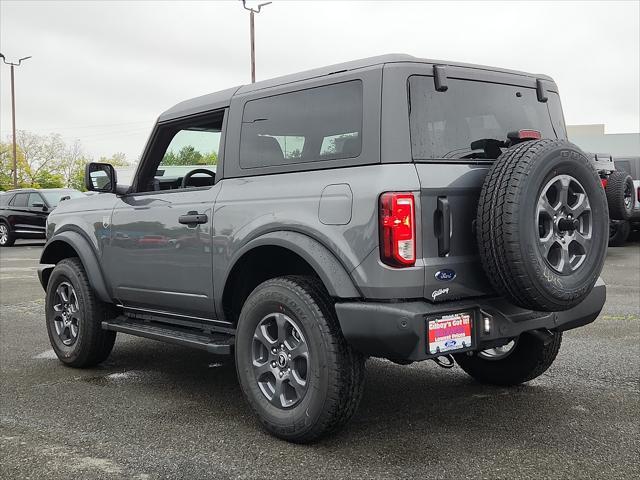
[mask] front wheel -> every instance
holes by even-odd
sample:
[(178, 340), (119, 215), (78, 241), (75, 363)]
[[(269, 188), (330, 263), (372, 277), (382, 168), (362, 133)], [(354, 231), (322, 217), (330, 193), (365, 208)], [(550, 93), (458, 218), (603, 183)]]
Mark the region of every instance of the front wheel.
[(107, 358), (113, 347), (117, 333), (101, 329), (102, 320), (109, 320), (113, 313), (109, 305), (96, 298), (82, 264), (78, 258), (67, 258), (58, 263), (52, 272), (47, 286), (46, 303), (46, 323), (49, 339), (54, 351), (61, 362), (71, 367), (84, 368), (94, 366)]
[(454, 355), (455, 360), (464, 371), (480, 383), (505, 386), (517, 385), (531, 380), (538, 377), (548, 369), (554, 361), (561, 346), (562, 332), (555, 332), (548, 343), (532, 333), (524, 333), (517, 338), (502, 346), (475, 353), (473, 355), (461, 354)]
[(250, 295), (243, 306), (237, 328), (235, 350), (237, 371), (241, 387), (251, 407), (267, 431), (280, 438), (297, 443), (308, 443), (342, 427), (353, 415), (362, 396), (364, 377), (364, 357), (349, 346), (342, 335), (331, 300), (321, 283), (310, 277), (288, 276), (269, 280), (259, 285)]

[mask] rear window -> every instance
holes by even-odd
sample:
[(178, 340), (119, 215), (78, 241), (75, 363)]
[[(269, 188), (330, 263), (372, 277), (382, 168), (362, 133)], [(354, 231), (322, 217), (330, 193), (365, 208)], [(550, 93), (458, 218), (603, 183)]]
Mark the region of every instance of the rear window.
[[(535, 89), (515, 86), (464, 80), (448, 79), (448, 90), (444, 92), (436, 92), (433, 77), (413, 76), (409, 78), (410, 102), (410, 127), (413, 159), (418, 160), (479, 158), (484, 159), (498, 158), (494, 149), (471, 148), (472, 142), (485, 139), (506, 140), (509, 132), (524, 129), (532, 129), (540, 131), (543, 138), (557, 138), (547, 104), (552, 103), (561, 116), (558, 99), (549, 92), (549, 103), (538, 102)], [(563, 124), (561, 117), (557, 123)]]
[(320, 87), (253, 100), (246, 103), (243, 114), (240, 145), (240, 166), (244, 169), (359, 157), (362, 147), (362, 82), (358, 80)]

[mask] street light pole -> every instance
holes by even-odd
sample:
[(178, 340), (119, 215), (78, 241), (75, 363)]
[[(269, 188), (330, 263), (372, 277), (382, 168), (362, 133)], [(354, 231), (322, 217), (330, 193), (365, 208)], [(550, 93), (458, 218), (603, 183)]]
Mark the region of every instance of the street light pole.
[(254, 14), (260, 13), (261, 8), (273, 2), (268, 2), (257, 5), (257, 9), (250, 8), (246, 6), (246, 0), (242, 0), (243, 6), (246, 10), (250, 11), (250, 36), (251, 58), (251, 82), (255, 84), (255, 39)]
[(18, 63), (8, 62), (3, 54), (0, 53), (0, 57), (6, 65), (10, 65), (11, 89), (12, 122), (12, 131), (13, 143), (12, 147), (13, 159), (13, 187), (17, 189), (17, 148), (16, 131), (15, 108), (15, 91), (14, 68), (16, 66), (20, 66), (23, 60), (31, 58), (31, 56), (24, 57), (19, 59)]

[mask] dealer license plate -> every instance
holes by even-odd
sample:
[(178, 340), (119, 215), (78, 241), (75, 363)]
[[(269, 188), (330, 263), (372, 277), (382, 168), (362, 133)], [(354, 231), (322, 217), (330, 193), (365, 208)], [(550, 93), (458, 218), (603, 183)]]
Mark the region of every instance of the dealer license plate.
[(439, 354), (468, 348), (472, 346), (472, 331), (473, 315), (467, 312), (463, 313), (448, 314), (441, 317), (427, 319), (428, 348), (429, 354)]

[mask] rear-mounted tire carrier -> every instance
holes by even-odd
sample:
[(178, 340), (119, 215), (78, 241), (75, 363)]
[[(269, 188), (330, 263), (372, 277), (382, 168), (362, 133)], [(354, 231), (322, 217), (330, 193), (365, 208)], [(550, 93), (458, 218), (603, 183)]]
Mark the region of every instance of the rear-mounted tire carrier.
[(526, 142), (506, 150), (492, 166), (484, 182), (480, 197), (477, 215), (477, 240), (483, 267), (492, 285), (497, 292), (523, 308), (540, 311), (563, 311), (576, 306), (587, 297), (597, 280), (605, 259), (608, 236), (608, 217), (606, 201), (597, 173), (586, 156), (574, 144), (561, 140), (539, 140)]

